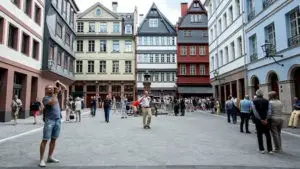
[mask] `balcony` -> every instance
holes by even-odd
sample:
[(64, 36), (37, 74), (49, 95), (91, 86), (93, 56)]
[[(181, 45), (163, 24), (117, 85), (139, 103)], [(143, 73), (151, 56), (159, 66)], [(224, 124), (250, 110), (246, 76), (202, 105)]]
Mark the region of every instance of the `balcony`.
[(255, 15), (255, 11), (253, 9), (248, 15), (248, 20), (249, 22), (254, 19)]
[(288, 46), (291, 47), (299, 46), (300, 44), (300, 35), (295, 35), (295, 36), (288, 38)]
[(254, 54), (250, 55), (250, 62), (253, 62), (257, 60), (258, 58), (257, 53), (252, 53)]
[(272, 5), (275, 1), (278, 1), (276, 0), (264, 0), (263, 3), (263, 9), (265, 9)]

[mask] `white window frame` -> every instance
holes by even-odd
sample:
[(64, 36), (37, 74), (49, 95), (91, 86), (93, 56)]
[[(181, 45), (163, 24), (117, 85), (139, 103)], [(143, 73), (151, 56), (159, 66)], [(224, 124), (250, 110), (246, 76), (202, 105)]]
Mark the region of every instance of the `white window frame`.
[(113, 40), (113, 51), (111, 52), (120, 52), (120, 41), (118, 40)]
[(132, 61), (125, 61), (125, 73), (132, 73)]
[(201, 64), (199, 67), (200, 75), (206, 75), (205, 70), (205, 65)]
[(190, 54), (191, 56), (195, 56), (196, 54), (196, 46), (190, 46)]
[(104, 60), (102, 60), (98, 63), (100, 64), (99, 71), (101, 73), (106, 73), (106, 61)]
[(95, 22), (89, 22), (89, 31), (90, 33), (94, 33), (95, 32), (95, 28), (96, 26)]
[(158, 26), (158, 19), (156, 18), (153, 18), (149, 19), (149, 27), (152, 28), (157, 28)]
[(187, 54), (187, 46), (180, 46), (180, 55), (182, 56), (186, 56)]
[(100, 22), (100, 33), (107, 33), (107, 23), (105, 22)]
[(78, 22), (77, 25), (77, 32), (79, 33), (83, 33), (84, 31), (84, 22)]
[(191, 64), (190, 67), (190, 75), (196, 75), (196, 65), (195, 64)]
[(81, 60), (77, 60), (76, 63), (76, 73), (83, 73), (83, 61)]
[(206, 47), (204, 46), (200, 46), (199, 49), (199, 55), (201, 56), (205, 56), (206, 54)]
[(130, 40), (125, 40), (125, 52), (132, 52), (132, 41)]
[(113, 63), (113, 69), (112, 73), (119, 73), (119, 61), (114, 60)]
[(95, 71), (94, 67), (95, 65), (95, 61), (91, 60), (88, 60), (88, 73), (94, 73)]
[(88, 52), (95, 52), (95, 40), (89, 40), (88, 43)]
[(185, 64), (181, 64), (180, 67), (180, 75), (186, 75), (186, 65)]

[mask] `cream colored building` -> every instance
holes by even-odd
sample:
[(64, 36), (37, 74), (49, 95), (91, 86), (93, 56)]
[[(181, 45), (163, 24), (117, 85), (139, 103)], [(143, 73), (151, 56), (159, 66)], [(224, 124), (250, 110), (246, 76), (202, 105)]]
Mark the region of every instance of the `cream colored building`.
[(76, 59), (75, 70), (75, 77), (76, 81), (72, 88), (72, 96), (84, 96), (88, 104), (91, 96), (99, 96), (103, 99), (107, 94), (111, 94), (118, 99), (123, 95), (127, 95), (130, 100), (135, 96), (135, 47), (134, 34), (136, 30), (137, 14), (137, 9), (132, 13), (117, 13), (117, 2), (113, 2), (113, 12), (98, 2), (82, 13), (78, 15), (77, 22), (77, 38), (75, 47), (76, 51), (75, 55)]

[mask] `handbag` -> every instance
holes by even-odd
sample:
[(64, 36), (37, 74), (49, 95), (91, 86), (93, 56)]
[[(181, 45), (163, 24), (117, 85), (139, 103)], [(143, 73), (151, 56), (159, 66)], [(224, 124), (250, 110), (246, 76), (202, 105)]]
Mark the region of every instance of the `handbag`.
[(75, 118), (75, 117), (74, 113), (71, 113), (69, 117), (71, 119), (69, 120), (74, 120)]

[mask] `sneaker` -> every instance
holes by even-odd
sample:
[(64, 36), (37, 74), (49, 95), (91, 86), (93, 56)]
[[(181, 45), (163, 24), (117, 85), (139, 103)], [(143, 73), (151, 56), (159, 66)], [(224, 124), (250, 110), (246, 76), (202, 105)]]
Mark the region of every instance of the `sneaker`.
[(46, 164), (44, 160), (41, 160), (39, 164), (40, 167), (46, 167)]
[(47, 162), (50, 163), (59, 163), (59, 160), (56, 159), (52, 157), (48, 157), (48, 158)]
[(265, 151), (263, 150), (259, 152), (261, 152), (261, 154), (265, 154)]
[(273, 154), (275, 153), (272, 151), (267, 152), (272, 155)]

